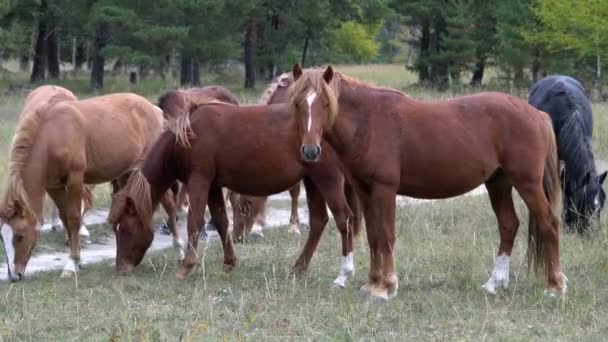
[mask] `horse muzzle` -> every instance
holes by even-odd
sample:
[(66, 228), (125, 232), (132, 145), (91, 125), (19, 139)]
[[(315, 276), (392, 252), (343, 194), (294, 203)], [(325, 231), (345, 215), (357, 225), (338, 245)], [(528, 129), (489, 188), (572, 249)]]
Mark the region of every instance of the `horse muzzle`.
[(320, 145), (309, 146), (307, 145), (302, 145), (301, 150), (301, 154), (304, 161), (309, 162), (317, 162), (320, 158), (322, 150), (320, 146)]

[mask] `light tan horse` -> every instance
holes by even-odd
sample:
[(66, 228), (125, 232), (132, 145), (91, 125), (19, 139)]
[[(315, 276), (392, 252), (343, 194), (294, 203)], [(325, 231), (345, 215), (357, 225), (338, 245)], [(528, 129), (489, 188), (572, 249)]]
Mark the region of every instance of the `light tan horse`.
[[(60, 101), (48, 106), (43, 106), (24, 117), (18, 124), (10, 150), (9, 179), (7, 191), (0, 206), (1, 235), (6, 251), (9, 277), (12, 282), (22, 278), (36, 242), (41, 221), (44, 195), (48, 193), (58, 207), (61, 219), (68, 233), (70, 244), (70, 259), (63, 269), (62, 276), (70, 276), (77, 272), (80, 261), (80, 242), (77, 234), (81, 224), (81, 206), (85, 184), (99, 184), (126, 177), (142, 160), (148, 147), (153, 143), (160, 133), (164, 122), (160, 109), (142, 97), (134, 94), (120, 93), (78, 101)], [(164, 207), (170, 214), (170, 221), (174, 230), (174, 244), (183, 257), (183, 248), (175, 227), (175, 207), (171, 193), (164, 194)]]
[[(25, 100), (23, 109), (19, 117), (19, 121), (41, 109), (50, 107), (56, 103), (62, 101), (76, 101), (77, 97), (69, 90), (55, 85), (42, 85), (29, 93)], [(92, 208), (92, 190), (94, 186), (85, 186), (83, 197), (83, 206), (82, 217)], [(79, 231), (79, 235), (87, 239), (90, 235), (86, 227), (83, 223)], [(64, 230), (66, 244), (68, 241), (67, 230), (65, 228)]]

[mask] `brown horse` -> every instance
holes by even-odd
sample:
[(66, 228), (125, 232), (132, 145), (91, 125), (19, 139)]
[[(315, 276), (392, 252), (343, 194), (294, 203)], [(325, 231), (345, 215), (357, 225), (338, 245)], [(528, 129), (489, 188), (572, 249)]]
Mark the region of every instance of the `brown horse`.
[[(9, 278), (13, 281), (21, 280), (38, 237), (38, 228), (41, 224), (44, 194), (48, 193), (58, 207), (61, 219), (68, 233), (70, 244), (70, 258), (61, 275), (69, 276), (77, 272), (80, 256), (80, 244), (78, 233), (81, 223), (81, 208), (84, 184), (96, 184), (108, 182), (125, 176), (139, 163), (147, 149), (158, 136), (164, 121), (159, 109), (145, 99), (134, 94), (113, 94), (80, 101), (69, 100), (59, 101), (49, 106), (42, 106), (19, 122), (11, 145), (8, 189), (0, 205), (1, 233), (7, 256)], [(163, 202), (170, 215), (173, 229), (175, 229), (175, 210), (171, 195), (166, 193)], [(176, 245), (180, 242), (179, 237), (174, 235)], [(179, 251), (183, 252), (180, 244)]]
[(551, 293), (566, 291), (566, 279), (560, 268), (558, 207), (560, 191), (556, 145), (550, 118), (518, 98), (500, 93), (484, 93), (442, 101), (416, 101), (395, 90), (370, 86), (335, 72), (330, 68), (303, 73), (297, 64), (292, 71), (297, 81), (290, 87), (288, 104), (298, 123), (294, 128), (300, 135), (301, 149), (292, 151), (308, 162), (320, 161), (322, 141), (327, 141), (334, 149), (343, 163), (348, 177), (353, 183), (363, 208), (371, 257), (368, 282), (360, 289), (363, 294), (386, 300), (397, 292), (398, 284), (394, 258), (396, 194), (419, 198), (438, 199), (451, 197), (466, 193), (484, 182), (498, 221), (500, 242), (494, 270), (483, 288), (490, 293), (495, 293), (497, 287), (508, 288), (509, 259), (519, 225), (512, 198), (512, 187), (517, 190), (530, 211), (528, 260), (535, 268), (546, 272), (546, 289)]
[[(210, 102), (188, 115), (181, 116), (172, 130), (164, 132), (152, 148), (144, 161), (139, 175), (134, 174), (125, 187), (114, 196), (111, 211), (111, 222), (120, 225), (119, 234), (127, 234), (141, 240), (148, 239), (151, 215), (163, 192), (177, 179), (185, 183), (190, 199), (190, 209), (188, 215), (188, 247), (185, 259), (177, 273), (178, 278), (185, 278), (192, 272), (197, 262), (197, 252), (199, 229), (204, 223), (204, 209), (208, 204), (213, 220), (217, 226), (224, 250), (224, 265), (229, 269), (235, 268), (237, 260), (229, 233), (222, 186), (240, 193), (255, 196), (266, 196), (286, 190), (304, 178), (310, 216), (310, 234), (303, 251), (295, 265), (298, 274), (305, 272), (328, 220), (326, 205), (331, 209), (342, 238), (342, 263), (339, 277), (335, 281), (336, 286), (344, 287), (347, 279), (354, 271), (353, 254), (353, 230), (357, 230), (359, 225), (351, 219), (352, 215), (346, 196), (353, 207), (357, 207), (356, 196), (345, 186), (340, 164), (329, 146), (320, 162), (312, 165), (303, 162), (292, 153), (292, 149), (297, 148), (299, 138), (295, 133), (295, 120), (284, 105), (241, 107), (219, 102)], [(122, 250), (134, 250), (133, 246), (119, 243), (118, 248)], [(137, 254), (142, 256), (146, 250), (142, 249)]]
[[(183, 115), (188, 115), (197, 106), (213, 100), (239, 105), (238, 99), (226, 88), (219, 86), (208, 86), (200, 88), (196, 88), (172, 90), (159, 97), (158, 105), (162, 109), (166, 119), (172, 121)], [(263, 237), (262, 229), (265, 225), (265, 212), (267, 197), (246, 196), (229, 191), (227, 196), (233, 206), (233, 222), (234, 228), (233, 235), (237, 240), (241, 240), (244, 233), (251, 233)], [(266, 90), (259, 104), (268, 104), (285, 102), (287, 87), (294, 81), (290, 73), (285, 73), (277, 78)], [(289, 231), (299, 235), (299, 218), (297, 210), (297, 203), (300, 191), (300, 182), (288, 190), (292, 201)], [(177, 200), (178, 207), (183, 207), (187, 200), (186, 191), (180, 191)]]
[[(268, 197), (262, 197), (241, 195), (229, 192), (230, 200), (233, 204), (233, 236), (237, 241), (242, 240), (243, 236), (247, 234), (251, 234), (257, 236), (263, 236), (263, 229), (265, 225), (266, 211), (267, 201)], [(280, 75), (268, 86), (258, 104), (263, 105), (285, 103), (287, 98), (287, 89), (294, 81), (291, 73), (287, 72)], [(301, 186), (299, 182), (288, 190), (291, 200), (291, 209), (288, 232), (299, 236), (301, 233), (299, 228), (300, 224), (298, 210), (298, 202)], [(357, 212), (353, 213), (357, 216)]]

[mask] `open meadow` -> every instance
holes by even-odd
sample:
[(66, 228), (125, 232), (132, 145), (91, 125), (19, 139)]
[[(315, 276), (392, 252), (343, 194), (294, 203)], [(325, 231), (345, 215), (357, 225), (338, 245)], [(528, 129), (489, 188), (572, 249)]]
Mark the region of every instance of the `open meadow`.
[[(355, 249), (355, 275), (343, 290), (331, 287), (340, 265), (340, 238), (334, 223), (331, 219), (305, 278), (295, 279), (290, 270), (303, 246), (307, 232), (297, 240), (282, 228), (267, 230), (265, 240), (256, 240), (236, 245), (239, 266), (228, 275), (221, 270), (223, 254), (218, 242), (201, 243), (199, 266), (190, 278), (182, 282), (174, 277), (177, 267), (173, 251), (149, 253), (135, 272), (127, 276), (116, 275), (111, 260), (85, 266), (75, 279), (60, 279), (57, 271), (39, 273), (15, 284), (0, 281), (0, 341), (141, 341), (340, 340), (436, 340), (567, 341), (576, 340), (603, 341), (608, 334), (608, 215), (603, 215), (588, 237), (561, 234), (561, 256), (563, 271), (569, 277), (567, 297), (560, 299), (544, 296), (542, 282), (526, 269), (527, 211), (520, 200), (516, 200), (521, 229), (513, 252), (509, 290), (492, 297), (480, 289), (491, 273), (499, 241), (495, 217), (486, 194), (439, 201), (399, 201), (397, 211), (396, 267), (400, 281), (398, 295), (385, 304), (369, 302), (358, 298), (358, 290), (367, 278), (369, 254), (364, 232), (357, 238)], [(379, 85), (399, 88), (414, 97), (428, 99), (447, 98), (458, 94), (432, 92), (411, 87), (417, 77), (400, 65), (336, 66), (337, 71)], [(7, 152), (23, 99), (23, 95), (5, 96), (0, 94), (0, 193), (4, 192), (7, 173)], [(608, 161), (608, 103), (593, 104), (595, 125), (594, 150), (597, 159)], [(243, 92), (238, 76), (203, 74), (203, 83), (224, 85), (235, 91), (243, 103), (255, 103), (264, 86), (261, 81), (254, 91)], [(162, 91), (172, 87), (172, 81), (151, 80), (142, 82), (132, 89), (154, 101)], [(61, 232), (43, 234), (37, 250), (62, 248)], [(125, 76), (108, 78), (106, 92), (128, 91), (129, 87)], [(109, 186), (98, 186), (95, 191), (95, 207), (107, 207), (109, 203)], [(92, 96), (84, 93), (87, 78), (59, 82), (75, 91), (79, 97)], [(17, 77), (1, 81), (0, 92), (9, 83), (26, 82)], [(271, 201), (273, 207), (286, 207), (286, 201)], [(95, 234), (102, 233), (104, 227), (97, 227)], [(4, 254), (0, 245), (0, 262)]]

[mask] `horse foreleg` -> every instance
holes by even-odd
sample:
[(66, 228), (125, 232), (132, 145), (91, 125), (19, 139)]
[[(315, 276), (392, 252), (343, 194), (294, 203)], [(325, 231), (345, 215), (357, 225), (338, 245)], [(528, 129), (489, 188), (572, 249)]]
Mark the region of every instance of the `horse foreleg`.
[(197, 264), (198, 256), (197, 251), (200, 231), (204, 224), (204, 215), (209, 193), (210, 183), (206, 180), (193, 175), (186, 185), (190, 202), (190, 207), (188, 213), (187, 227), (188, 237), (188, 242), (185, 257), (177, 272), (176, 276), (181, 279), (184, 279), (191, 274)]
[(316, 249), (322, 234), (329, 219), (325, 202), (320, 192), (314, 183), (309, 178), (305, 178), (304, 181), (309, 212), (309, 216), (310, 232), (303, 250), (294, 267), (294, 271), (299, 278), (304, 275), (308, 269), (310, 261)]
[(224, 252), (224, 269), (228, 272), (235, 268), (237, 264), (237, 259), (234, 248), (233, 242), (231, 236), (228, 232), (228, 226), (229, 224), (225, 204), (224, 196), (220, 187), (214, 187), (210, 189), (209, 196), (209, 204), (210, 214), (217, 227), (217, 231), (220, 237)]
[(59, 210), (61, 218), (68, 234), (70, 245), (70, 259), (64, 267), (62, 272), (61, 277), (69, 277), (77, 273), (80, 265), (80, 238), (78, 233), (81, 225), (81, 210), (83, 194), (83, 175), (80, 173), (73, 173), (68, 176), (68, 182), (65, 189), (48, 192), (54, 200)]
[(370, 249), (370, 269), (368, 277), (368, 282), (362, 286), (361, 293), (377, 300), (386, 301), (392, 296), (396, 295), (398, 288), (398, 278), (395, 271), (394, 249), (395, 241), (395, 229), (396, 191), (390, 187), (373, 183), (370, 193), (358, 192), (359, 197), (362, 201), (365, 214), (366, 226), (368, 241)]
[(354, 238), (353, 231), (353, 214), (347, 202), (343, 188), (339, 179), (327, 184), (317, 184), (333, 215), (337, 227), (340, 233), (342, 242), (342, 260), (339, 273), (333, 284), (338, 287), (344, 288), (349, 277), (355, 274), (354, 263), (353, 242)]
[(163, 196), (161, 200), (161, 204), (168, 216), (168, 226), (173, 238), (173, 246), (175, 250), (177, 257), (179, 263), (184, 259), (185, 255), (184, 248), (184, 242), (180, 237), (179, 230), (177, 226), (177, 210), (176, 205), (174, 201), (174, 196), (172, 191), (167, 191)]
[(493, 210), (497, 218), (500, 238), (500, 243), (493, 270), (488, 280), (481, 288), (488, 293), (495, 295), (497, 287), (508, 288), (509, 280), (509, 270), (510, 258), (513, 247), (514, 241), (518, 231), (519, 223), (514, 207), (512, 196), (512, 186), (506, 177), (502, 175), (485, 183), (488, 192)]
[(300, 182), (299, 182), (288, 190), (291, 198), (291, 208), (290, 223), (288, 231), (289, 232), (297, 235), (301, 234), (299, 226), (300, 226), (300, 223), (298, 211), (298, 201), (300, 193)]

